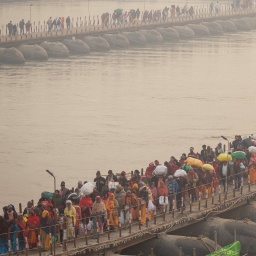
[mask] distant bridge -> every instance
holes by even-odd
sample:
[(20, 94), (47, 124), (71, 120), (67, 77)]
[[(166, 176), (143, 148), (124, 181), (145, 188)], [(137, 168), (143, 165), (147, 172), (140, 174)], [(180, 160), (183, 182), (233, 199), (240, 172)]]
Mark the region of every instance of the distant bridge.
[(153, 29), (157, 27), (167, 27), (181, 25), (185, 25), (189, 23), (198, 23), (206, 21), (212, 21), (218, 19), (222, 19), (227, 20), (231, 18), (236, 18), (248, 16), (254, 16), (256, 13), (256, 8), (234, 10), (228, 9), (221, 10), (219, 14), (214, 13), (210, 13), (205, 9), (197, 10), (193, 16), (188, 15), (184, 16), (181, 15), (173, 18), (168, 18), (165, 22), (161, 19), (158, 21), (147, 22), (137, 21), (134, 23), (110, 24), (106, 26), (99, 24), (99, 20), (96, 25), (91, 25), (86, 22), (81, 22), (79, 26), (74, 26), (69, 29), (65, 29), (61, 31), (47, 31), (47, 26), (38, 24), (36, 27), (34, 23), (34, 30), (31, 34), (23, 35), (10, 36), (4, 35), (0, 36), (0, 47), (10, 47), (17, 46), (21, 44), (36, 44), (40, 43), (44, 41), (60, 41), (64, 39), (74, 37), (78, 38), (89, 35), (97, 36), (102, 34), (111, 33), (116, 33), (126, 31), (133, 31), (141, 29)]

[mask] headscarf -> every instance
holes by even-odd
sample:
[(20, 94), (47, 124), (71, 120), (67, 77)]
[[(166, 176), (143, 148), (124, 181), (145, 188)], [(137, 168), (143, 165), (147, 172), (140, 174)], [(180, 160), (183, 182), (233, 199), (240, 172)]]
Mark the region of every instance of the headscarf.
[(47, 216), (48, 214), (49, 216), (49, 212), (48, 211), (44, 209), (42, 212), (42, 218), (46, 218)]
[(139, 184), (135, 183), (132, 188), (133, 190), (137, 190), (138, 192), (138, 185)]
[(95, 201), (93, 204), (92, 209), (91, 215), (92, 213), (92, 215), (95, 214), (102, 213), (106, 212), (106, 208), (104, 202), (100, 201), (100, 202)]
[(119, 183), (116, 187), (116, 190), (120, 190), (119, 191), (123, 190), (123, 188)]
[(117, 206), (117, 204), (116, 206), (117, 202), (115, 198), (115, 195), (112, 193), (110, 193), (107, 200), (106, 201), (106, 207), (108, 211), (113, 210), (114, 207)]
[(72, 206), (72, 201), (71, 200), (67, 200), (66, 203), (66, 204), (70, 203)]
[(72, 206), (72, 201), (70, 200), (66, 200), (67, 208), (70, 210)]

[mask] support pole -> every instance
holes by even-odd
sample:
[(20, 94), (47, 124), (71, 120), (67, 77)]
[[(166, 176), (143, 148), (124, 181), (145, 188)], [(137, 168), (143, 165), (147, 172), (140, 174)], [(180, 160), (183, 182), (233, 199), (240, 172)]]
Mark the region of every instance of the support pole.
[(130, 212), (129, 217), (129, 234), (131, 234), (131, 230), (132, 216), (132, 210), (130, 207), (129, 212)]
[(214, 193), (215, 191), (213, 186), (212, 191), (212, 204), (214, 204)]
[(38, 230), (38, 246), (39, 256), (41, 256), (42, 247), (41, 249), (42, 246), (41, 243), (40, 228), (39, 227)]
[(235, 197), (235, 180), (233, 178), (233, 197)]
[(208, 189), (207, 187), (206, 194), (205, 207), (206, 209), (208, 206)]
[(74, 248), (76, 248), (76, 240), (75, 227), (74, 218), (72, 215), (72, 224), (74, 232), (73, 233), (73, 238)]
[(141, 210), (139, 210), (139, 230), (141, 230)]
[(107, 226), (108, 236), (108, 240), (110, 240), (110, 228), (109, 219), (107, 219)]
[(236, 229), (234, 227), (234, 241), (237, 241)]
[(181, 215), (183, 215), (184, 205), (184, 199), (182, 195), (181, 202)]
[[(49, 235), (50, 243), (50, 251), (51, 255), (53, 255), (53, 251), (52, 242), (52, 236), (50, 231)], [(51, 227), (50, 226), (50, 228), (51, 228)]]
[(241, 196), (243, 193), (243, 177), (241, 177)]
[(63, 229), (63, 251), (67, 251), (67, 225), (66, 218), (64, 218)]
[(221, 189), (219, 184), (219, 192), (218, 190), (219, 194), (219, 203), (221, 203)]
[(100, 234), (99, 225), (97, 218), (97, 217), (96, 215), (96, 219), (97, 231), (97, 243), (99, 243)]
[(173, 204), (172, 213), (172, 217), (174, 220), (175, 212), (175, 199), (173, 199)]
[(156, 205), (154, 208), (154, 223), (156, 226)]
[(119, 237), (122, 237), (122, 230), (121, 217), (121, 211), (119, 214), (118, 224), (119, 228)]
[(250, 175), (248, 175), (248, 189), (250, 193)]
[(199, 196), (198, 205), (198, 210), (200, 210), (201, 198), (201, 192), (199, 192)]
[(215, 248), (215, 252), (218, 248), (217, 237), (217, 231), (214, 231), (214, 236)]
[(189, 198), (190, 210), (190, 214), (192, 211), (192, 194), (190, 194)]
[[(83, 227), (84, 225), (85, 235), (85, 242), (87, 246), (88, 244), (88, 235), (87, 226), (84, 222)], [(86, 220), (85, 219), (85, 221), (86, 221)]]
[(148, 227), (149, 218), (148, 217), (148, 211), (146, 207), (146, 227)]

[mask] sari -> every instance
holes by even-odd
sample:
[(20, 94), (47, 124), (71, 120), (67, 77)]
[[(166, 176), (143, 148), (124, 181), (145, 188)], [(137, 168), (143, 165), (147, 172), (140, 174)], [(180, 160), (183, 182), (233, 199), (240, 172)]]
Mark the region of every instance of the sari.
[(76, 214), (77, 216), (76, 210), (74, 206), (70, 205), (71, 206), (67, 206), (64, 211), (64, 217), (65, 215), (67, 222), (66, 220), (67, 226), (67, 235), (68, 239), (73, 239), (75, 235), (75, 227), (74, 229), (76, 222)]
[(51, 218), (48, 211), (47, 210), (43, 210), (40, 217), (41, 231), (41, 236), (42, 248), (45, 250), (49, 250), (50, 248), (50, 235), (49, 237), (50, 230), (51, 232), (49, 225), (50, 227)]
[(255, 184), (256, 178), (256, 171), (255, 164), (251, 164), (249, 167), (250, 182), (250, 183)]
[(139, 207), (139, 214), (140, 224), (143, 225), (146, 223), (147, 215), (147, 205), (149, 198), (148, 190), (146, 186), (144, 186), (140, 188), (138, 197), (140, 201)]
[(32, 209), (30, 212), (30, 215), (28, 216), (27, 227), (27, 236), (29, 248), (30, 249), (36, 248), (37, 246), (38, 238), (37, 240), (38, 234), (38, 229), (40, 224), (40, 220), (38, 216), (37, 217), (35, 213)]
[(113, 193), (111, 193), (108, 198), (106, 202), (106, 206), (109, 222), (110, 226), (112, 226), (116, 228), (118, 227), (118, 203)]
[(132, 219), (134, 220), (138, 220), (139, 218), (139, 211), (140, 201), (137, 195), (134, 191), (132, 191), (132, 195), (131, 195), (133, 203), (132, 215)]
[(93, 202), (91, 197), (87, 196), (80, 198), (80, 200), (79, 205), (81, 209), (82, 218), (84, 223), (87, 224), (89, 223), (89, 219), (91, 215), (92, 208)]
[(106, 216), (106, 207), (104, 203), (102, 201), (99, 195), (98, 197), (97, 195), (96, 199), (97, 200), (93, 203), (91, 215), (93, 218), (93, 231), (94, 235), (97, 235), (100, 229), (101, 230), (103, 227), (104, 219)]
[[(124, 201), (125, 207), (124, 205), (123, 216), (123, 221), (124, 225), (130, 224), (129, 223), (129, 222), (134, 216), (132, 215), (135, 215), (134, 210), (134, 208), (138, 208), (139, 201), (136, 195), (135, 195), (129, 190), (128, 190), (125, 197)], [(137, 213), (138, 215), (138, 210)]]

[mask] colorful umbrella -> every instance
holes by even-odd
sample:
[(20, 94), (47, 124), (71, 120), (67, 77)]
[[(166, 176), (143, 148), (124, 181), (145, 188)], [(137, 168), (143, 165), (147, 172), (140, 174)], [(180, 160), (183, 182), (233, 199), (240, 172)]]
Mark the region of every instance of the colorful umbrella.
[(254, 146), (250, 146), (248, 149), (249, 152), (252, 153), (256, 153), (256, 147)]
[(246, 158), (246, 153), (242, 151), (236, 151), (232, 153), (232, 157), (238, 159), (242, 159)]
[(214, 171), (214, 167), (210, 164), (204, 164), (202, 167), (203, 170), (205, 171), (209, 171), (210, 172)]
[(219, 162), (222, 162), (227, 161), (227, 162), (232, 160), (232, 156), (230, 154), (224, 153), (222, 153), (218, 155), (217, 158)]
[(182, 169), (179, 169), (177, 170), (176, 171), (174, 174), (174, 177), (183, 177), (187, 176), (187, 175), (186, 171)]
[(198, 167), (201, 168), (203, 164), (201, 160), (195, 158), (189, 157), (185, 160), (185, 162), (186, 164), (192, 166)]
[(185, 170), (187, 173), (192, 167), (189, 165), (183, 164), (182, 166), (181, 164), (181, 169)]

